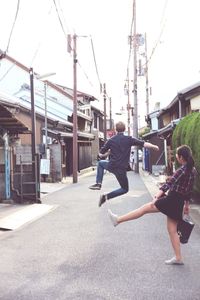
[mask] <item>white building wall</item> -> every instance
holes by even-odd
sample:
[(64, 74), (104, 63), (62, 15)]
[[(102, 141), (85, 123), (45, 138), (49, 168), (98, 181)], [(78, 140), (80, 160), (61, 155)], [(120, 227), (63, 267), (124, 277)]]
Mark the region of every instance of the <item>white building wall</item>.
[(191, 106), (191, 110), (200, 110), (200, 95), (198, 95), (198, 96), (193, 98), (190, 100)]

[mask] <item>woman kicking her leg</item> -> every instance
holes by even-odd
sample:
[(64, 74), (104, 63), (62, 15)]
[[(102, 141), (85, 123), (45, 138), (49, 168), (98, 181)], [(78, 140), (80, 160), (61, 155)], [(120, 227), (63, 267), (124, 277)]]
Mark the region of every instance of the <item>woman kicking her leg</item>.
[[(186, 145), (181, 145), (183, 146), (178, 147), (176, 153), (176, 158), (181, 167), (175, 171), (173, 175), (165, 181), (167, 182), (161, 186), (158, 192), (155, 196), (152, 202), (147, 203), (139, 208), (121, 216), (112, 213), (111, 210), (108, 210), (111, 220), (115, 227), (121, 223), (133, 220), (141, 217), (146, 214), (151, 213), (161, 212), (167, 216), (167, 227), (171, 242), (175, 255), (172, 259), (165, 261), (166, 264), (173, 264), (182, 265), (183, 263), (181, 255), (180, 242), (179, 237), (177, 231), (177, 227), (178, 221), (182, 219), (184, 204), (190, 199), (194, 181), (195, 174), (194, 161), (192, 157), (192, 153), (190, 148)], [(164, 193), (168, 192), (167, 195)]]

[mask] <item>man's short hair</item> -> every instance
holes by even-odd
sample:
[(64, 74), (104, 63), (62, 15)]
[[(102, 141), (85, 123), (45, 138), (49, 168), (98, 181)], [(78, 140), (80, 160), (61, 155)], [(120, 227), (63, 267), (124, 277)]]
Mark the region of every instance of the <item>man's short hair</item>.
[(124, 132), (126, 128), (125, 124), (124, 123), (120, 121), (121, 122), (117, 122), (115, 128), (116, 126), (116, 131), (119, 132)]

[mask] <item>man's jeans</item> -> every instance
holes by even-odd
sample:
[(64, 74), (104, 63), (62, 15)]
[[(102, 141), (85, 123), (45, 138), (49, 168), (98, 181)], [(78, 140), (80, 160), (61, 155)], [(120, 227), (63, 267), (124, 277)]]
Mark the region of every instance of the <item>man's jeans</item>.
[[(107, 194), (107, 199), (110, 199), (121, 195), (127, 193), (129, 189), (128, 180), (127, 176), (126, 171), (116, 172), (113, 171), (113, 172), (109, 170), (109, 171), (115, 175), (120, 185), (120, 188), (113, 191)], [(96, 179), (96, 183), (102, 183), (104, 174), (104, 170), (108, 170), (108, 166), (109, 161), (107, 160), (100, 160), (98, 163)]]

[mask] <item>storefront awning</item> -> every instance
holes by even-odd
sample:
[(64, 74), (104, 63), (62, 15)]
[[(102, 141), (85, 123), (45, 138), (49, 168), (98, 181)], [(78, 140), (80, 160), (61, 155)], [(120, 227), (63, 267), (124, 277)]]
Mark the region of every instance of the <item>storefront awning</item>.
[(93, 134), (89, 133), (82, 132), (78, 131), (78, 136), (81, 137), (87, 138), (91, 140), (93, 140), (95, 137)]
[[(48, 129), (48, 134), (50, 135), (59, 136), (65, 138), (73, 138), (73, 132), (63, 132), (61, 131)], [(78, 137), (81, 137), (86, 138), (90, 140), (92, 140), (96, 137), (93, 134), (79, 131), (77, 133)], [(43, 133), (45, 129), (43, 127)]]
[(0, 128), (7, 131), (11, 134), (16, 134), (29, 133), (31, 132), (28, 127), (24, 124), (14, 115), (12, 113), (8, 108), (1, 104), (0, 105)]
[(176, 119), (176, 120), (171, 121), (169, 124), (162, 128), (158, 130), (158, 136), (164, 136), (164, 137), (173, 132), (174, 129), (177, 124), (179, 123), (180, 119)]

